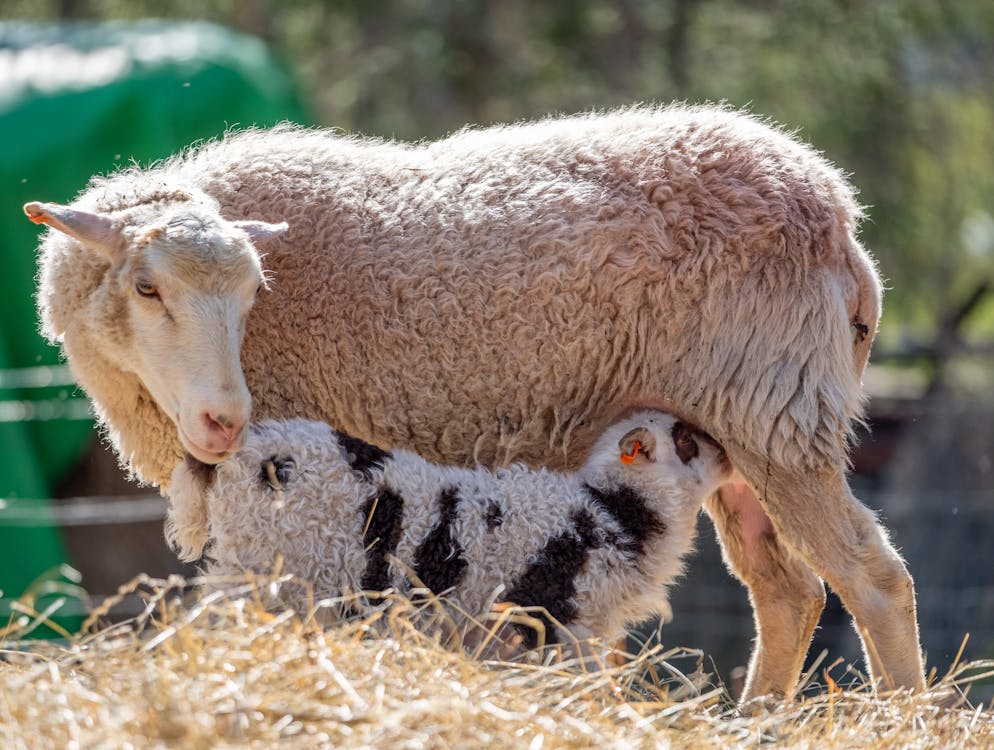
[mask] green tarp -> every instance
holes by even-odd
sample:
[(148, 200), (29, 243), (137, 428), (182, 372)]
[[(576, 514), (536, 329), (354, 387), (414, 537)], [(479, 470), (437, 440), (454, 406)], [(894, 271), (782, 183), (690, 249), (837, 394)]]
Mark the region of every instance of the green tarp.
[[(195, 141), (216, 136), (230, 128), (271, 125), (283, 120), (308, 122), (289, 75), (260, 41), (210, 24), (147, 21), (132, 23), (50, 25), (0, 22), (0, 238), (4, 268), (0, 276), (0, 453), (5, 463), (0, 475), (0, 503), (24, 515), (24, 507), (41, 509), (94, 437), (83, 394), (66, 379), (64, 370), (43, 368), (59, 365), (58, 351), (39, 337), (33, 296), (39, 228), (28, 222), (20, 207), (29, 200), (70, 202), (93, 174), (111, 172), (134, 161), (144, 165), (164, 157)], [(65, 560), (57, 528), (4, 524), (4, 509), (0, 506), (0, 585), (5, 597), (16, 596), (41, 573)]]

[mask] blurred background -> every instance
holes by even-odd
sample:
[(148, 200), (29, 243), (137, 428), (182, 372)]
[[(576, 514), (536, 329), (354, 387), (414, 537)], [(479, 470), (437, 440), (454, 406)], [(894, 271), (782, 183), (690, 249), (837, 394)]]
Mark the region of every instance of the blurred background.
[[(462, 127), (641, 102), (724, 101), (784, 124), (849, 172), (869, 210), (862, 241), (877, 257), (888, 288), (880, 334), (866, 382), (871, 395), (869, 424), (853, 457), (853, 485), (891, 529), (918, 583), (922, 636), (929, 664), (944, 672), (968, 632), (967, 658), (994, 658), (994, 294), (994, 4), (987, 0), (580, 0), (546, 3), (524, 0), (2, 0), (0, 14), (0, 223), (5, 271), (0, 277), (0, 451), (8, 463), (0, 477), (0, 623), (42, 607), (46, 596), (69, 595), (60, 611), (65, 624), (136, 574), (181, 571), (161, 540), (162, 499), (127, 482), (94, 431), (85, 398), (38, 334), (33, 299), (37, 231), (20, 213), (25, 200), (70, 201), (90, 177), (136, 161), (144, 165), (231, 127), (272, 124), (285, 119), (398, 139), (433, 139)], [(677, 619), (661, 631), (663, 643), (703, 648), (726, 679), (747, 656), (753, 626), (744, 590), (724, 572), (710, 526), (702, 523), (700, 551), (673, 603)], [(811, 653), (856, 660), (859, 649), (845, 613), (831, 599)]]

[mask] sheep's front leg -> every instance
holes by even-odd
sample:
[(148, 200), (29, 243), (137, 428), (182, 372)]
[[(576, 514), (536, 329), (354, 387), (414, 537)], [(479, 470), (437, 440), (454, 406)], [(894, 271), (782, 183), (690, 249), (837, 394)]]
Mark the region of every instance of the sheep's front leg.
[(795, 690), (806, 653), (825, 601), (824, 585), (808, 566), (783, 545), (755, 493), (744, 484), (727, 484), (706, 502), (705, 508), (715, 525), (726, 563), (730, 569), (747, 587), (754, 612), (756, 640), (741, 701), (746, 702), (758, 696), (790, 697)]

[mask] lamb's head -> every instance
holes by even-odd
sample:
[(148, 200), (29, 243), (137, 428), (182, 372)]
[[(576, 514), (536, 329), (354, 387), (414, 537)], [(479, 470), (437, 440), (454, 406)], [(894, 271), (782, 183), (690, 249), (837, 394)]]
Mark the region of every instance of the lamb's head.
[(225, 220), (208, 201), (176, 199), (109, 214), (90, 212), (50, 203), (29, 203), (23, 208), (33, 222), (44, 223), (81, 243), (85, 252), (97, 253), (107, 262), (107, 270), (71, 325), (86, 327), (86, 340), (117, 367), (138, 377), (159, 408), (175, 423), (180, 441), (188, 452), (203, 463), (216, 464), (240, 448), (251, 410), (251, 399), (241, 367), (240, 350), (245, 323), (258, 289), (266, 284), (259, 255), (253, 244), (286, 231), (286, 224)]
[(663, 492), (677, 488), (686, 497), (702, 501), (731, 477), (731, 466), (722, 448), (708, 435), (671, 414), (655, 410), (639, 410), (617, 421), (607, 428), (596, 443), (584, 470), (608, 476), (613, 481), (637, 484), (647, 489)]
[[(244, 515), (266, 507), (273, 512), (282, 508), (285, 500), (302, 505), (337, 502), (351, 495), (357, 481), (337, 440), (338, 434), (326, 423), (301, 419), (263, 420), (249, 423), (243, 448), (228, 459), (215, 465), (207, 465), (188, 455), (171, 473), (168, 492), (170, 503), (165, 530), (166, 539), (183, 561), (195, 561), (201, 556), (211, 535), (231, 538), (233, 534), (230, 524), (244, 525)], [(258, 541), (264, 546), (277, 540), (275, 531), (271, 539)]]

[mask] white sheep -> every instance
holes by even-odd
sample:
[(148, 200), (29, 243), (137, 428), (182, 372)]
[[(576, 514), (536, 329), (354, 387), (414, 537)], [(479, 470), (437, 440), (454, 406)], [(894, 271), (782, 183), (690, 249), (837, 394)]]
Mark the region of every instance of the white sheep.
[[(135, 168), (91, 183), (67, 216), (47, 203), (28, 206), (35, 218), (58, 228), (42, 241), (39, 304), (45, 334), (59, 341), (123, 460), (144, 480), (163, 486), (187, 450), (212, 463), (237, 447), (240, 415), (229, 416), (230, 393), (249, 385), (255, 418), (304, 417), (328, 422), (377, 445), (407, 448), (444, 463), (499, 465), (514, 461), (553, 468), (580, 465), (601, 429), (619, 410), (639, 405), (674, 412), (720, 441), (740, 476), (706, 503), (730, 567), (748, 586), (759, 631), (744, 696), (792, 693), (824, 599), (823, 576), (855, 616), (872, 675), (886, 686), (924, 687), (912, 578), (873, 514), (852, 496), (846, 478), (847, 436), (862, 407), (860, 381), (879, 318), (881, 286), (872, 262), (855, 238), (860, 212), (844, 176), (811, 148), (748, 115), (713, 107), (636, 108), (457, 133), (438, 142), (410, 145), (288, 127), (234, 134), (146, 170)], [(183, 285), (169, 286), (170, 253), (189, 259), (235, 219), (289, 222), (289, 230), (267, 243), (264, 265), (275, 281), (250, 312), (256, 283), (216, 291), (228, 271), (209, 262), (190, 268)], [(196, 206), (205, 232), (179, 233), (157, 219)], [(155, 260), (142, 243), (147, 227), (164, 227), (152, 236)], [(248, 316), (239, 364), (240, 323)]]
[[(413, 579), (480, 621), (496, 600), (548, 611), (547, 642), (557, 642), (559, 624), (578, 637), (618, 638), (626, 624), (637, 623), (666, 608), (667, 588), (682, 571), (681, 559), (692, 545), (697, 512), (730, 469), (720, 448), (707, 437), (667, 413), (639, 410), (609, 427), (600, 438), (581, 470), (568, 474), (530, 470), (520, 464), (494, 471), (437, 466), (408, 451), (385, 451), (335, 431), (323, 422), (300, 420), (253, 422), (244, 449), (209, 473), (199, 462), (184, 462), (172, 473), (168, 535), (186, 560), (197, 559), (207, 541), (208, 573), (222, 575), (271, 572), (277, 559), (283, 559), (283, 570), (313, 583), (318, 596), (353, 591), (410, 590)], [(525, 646), (537, 646), (537, 631), (525, 629)]]

